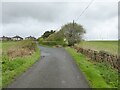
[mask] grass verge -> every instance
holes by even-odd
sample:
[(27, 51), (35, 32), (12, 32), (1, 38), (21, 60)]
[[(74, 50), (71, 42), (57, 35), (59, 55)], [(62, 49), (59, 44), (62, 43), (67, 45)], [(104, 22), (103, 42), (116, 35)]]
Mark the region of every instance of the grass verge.
[(90, 86), (93, 88), (117, 88), (118, 86), (118, 72), (113, 69), (111, 69), (110, 65), (108, 65), (104, 63), (100, 63), (92, 61), (87, 58), (83, 55), (79, 53), (75, 52), (77, 51), (72, 48), (67, 47), (66, 50), (69, 52), (76, 62), (79, 68), (84, 74), (86, 78), (89, 82)]
[[(38, 60), (39, 60), (40, 56), (40, 51), (35, 43), (34, 41), (34, 43), (31, 41), (22, 41), (18, 42), (6, 42), (2, 44), (4, 45), (3, 48), (2, 63), (2, 86), (0, 87), (5, 87), (13, 81), (15, 77), (23, 73), (24, 72), (30, 67)], [(29, 51), (32, 50), (32, 53), (28, 55), (27, 53), (25, 56), (19, 53), (17, 54), (16, 53), (16, 51), (14, 51), (15, 53), (12, 54), (15, 54), (14, 57), (15, 58), (8, 57), (7, 53), (11, 47), (15, 49), (13, 50), (18, 50), (21, 51), (18, 49), (22, 49), (22, 50), (21, 53), (25, 52), (27, 50)], [(35, 49), (34, 51), (33, 53), (33, 49)], [(15, 56), (16, 54), (17, 56)], [(34, 44), (31, 44), (32, 43)], [(22, 48), (21, 47), (22, 45)], [(28, 49), (29, 47), (29, 50)]]

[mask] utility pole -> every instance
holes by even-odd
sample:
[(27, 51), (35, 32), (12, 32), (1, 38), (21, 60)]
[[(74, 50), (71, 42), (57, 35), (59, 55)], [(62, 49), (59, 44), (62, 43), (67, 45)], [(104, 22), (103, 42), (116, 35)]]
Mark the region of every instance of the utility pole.
[(73, 29), (74, 27), (74, 19), (73, 21)]

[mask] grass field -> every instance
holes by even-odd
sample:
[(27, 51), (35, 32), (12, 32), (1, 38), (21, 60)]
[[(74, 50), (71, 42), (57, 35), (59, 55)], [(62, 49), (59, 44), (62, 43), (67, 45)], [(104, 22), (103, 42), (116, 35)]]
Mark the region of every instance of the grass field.
[(105, 62), (102, 63), (94, 62), (91, 60), (90, 60), (83, 55), (79, 53), (77, 53), (73, 48), (69, 48), (69, 47), (65, 49), (71, 54), (71, 55), (75, 60), (79, 68), (84, 74), (89, 82), (90, 86), (93, 88), (117, 88), (118, 86), (118, 74), (116, 70), (112, 69), (111, 70), (111, 66), (107, 64), (103, 63)]
[(118, 54), (118, 41), (83, 41), (85, 42), (80, 42), (79, 46), (85, 48), (99, 51), (102, 50), (106, 51), (113, 54)]
[(2, 60), (2, 85), (0, 86), (5, 87), (6, 87), (7, 84), (11, 83), (14, 78), (19, 75), (23, 72), (27, 70), (30, 66), (38, 60), (40, 56), (40, 51), (37, 47), (36, 43), (32, 41), (20, 41), (12, 42), (14, 41), (11, 41), (7, 42), (3, 42), (2, 45), (2, 58), (1, 56)]

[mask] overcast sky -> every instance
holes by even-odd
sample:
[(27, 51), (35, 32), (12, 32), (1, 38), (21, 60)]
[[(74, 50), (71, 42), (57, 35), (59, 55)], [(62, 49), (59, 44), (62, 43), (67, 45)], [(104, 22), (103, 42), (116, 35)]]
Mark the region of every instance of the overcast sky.
[[(91, 1), (92, 0), (79, 0), (79, 3), (77, 0), (71, 1), (65, 0), (61, 2), (58, 0), (58, 2), (54, 2), (54, 0), (51, 1), (53, 2), (48, 2), (49, 1), (45, 0), (46, 2), (43, 2), (43, 0), (39, 0), (39, 2), (36, 0), (29, 0), (32, 2), (28, 2), (28, 0), (25, 2), (18, 0), (10, 0), (7, 2), (8, 0), (4, 0), (6, 1), (2, 2), (2, 25), (0, 23), (0, 29), (3, 25), (2, 30), (2, 35), (9, 36), (19, 35), (23, 37), (29, 36), (31, 35), (37, 37), (41, 36), (45, 31), (50, 30), (59, 30), (61, 26), (67, 23), (72, 22), (72, 20), (75, 20), (76, 23), (83, 25), (83, 26), (86, 30), (86, 35), (85, 33), (84, 38), (87, 40), (106, 39), (113, 40), (118, 39), (118, 0), (94, 0), (94, 1), (90, 6), (84, 13), (76, 22), (76, 20), (79, 16), (81, 13), (87, 6)], [(1, 9), (1, 4), (0, 7)]]

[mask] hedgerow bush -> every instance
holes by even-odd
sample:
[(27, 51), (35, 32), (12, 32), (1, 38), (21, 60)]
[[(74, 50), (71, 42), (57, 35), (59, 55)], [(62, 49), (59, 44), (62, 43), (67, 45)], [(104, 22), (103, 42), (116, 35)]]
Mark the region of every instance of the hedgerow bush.
[(44, 41), (41, 43), (39, 43), (43, 45), (54, 46), (58, 45), (65, 46), (67, 45), (63, 42), (57, 41), (56, 41)]
[[(2, 64), (2, 85), (0, 85), (0, 87), (4, 87), (12, 81), (14, 77), (20, 74), (29, 68), (32, 64), (36, 62), (36, 60), (39, 60), (40, 55), (40, 51), (37, 46), (37, 45), (34, 41), (30, 41), (26, 40), (24, 41), (20, 41), (12, 42), (14, 41), (2, 43), (3, 47), (2, 54), (2, 62), (1, 60)], [(10, 53), (8, 55), (8, 52), (12, 52)]]

